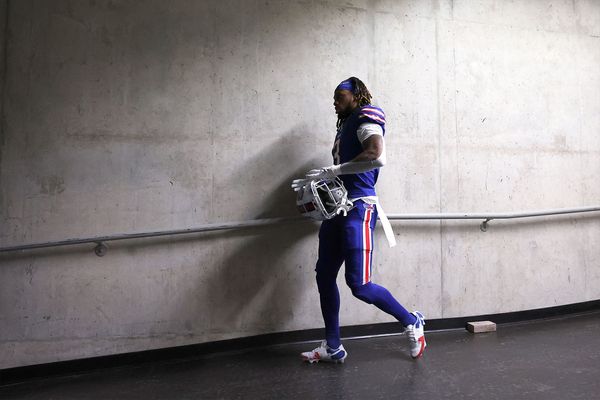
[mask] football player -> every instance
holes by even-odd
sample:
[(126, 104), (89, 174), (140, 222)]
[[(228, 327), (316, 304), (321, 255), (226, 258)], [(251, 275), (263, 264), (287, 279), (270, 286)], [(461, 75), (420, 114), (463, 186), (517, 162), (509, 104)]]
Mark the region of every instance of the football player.
[[(373, 245), (373, 234), (379, 213), (383, 222), (384, 216), (376, 196), (375, 185), (381, 168), (386, 162), (384, 137), (385, 133), (385, 115), (382, 109), (370, 103), (372, 96), (363, 82), (354, 76), (339, 83), (334, 92), (333, 104), (337, 115), (337, 130), (332, 151), (333, 165), (309, 171), (306, 175), (307, 180), (333, 179), (339, 176), (348, 192), (348, 198), (355, 204), (347, 216), (339, 215), (323, 221), (320, 228), (318, 258), (315, 271), (326, 335), (320, 346), (311, 351), (302, 353), (302, 358), (312, 363), (320, 361), (343, 362), (348, 354), (340, 340), (339, 318), (340, 300), (336, 279), (341, 265), (345, 262), (345, 280), (355, 297), (395, 317), (403, 326), (409, 340), (411, 356), (416, 359), (421, 356), (426, 346), (424, 334), (424, 316), (418, 311), (410, 313), (397, 301), (387, 289), (371, 281)], [(391, 245), (396, 244), (392, 234), (388, 239)]]

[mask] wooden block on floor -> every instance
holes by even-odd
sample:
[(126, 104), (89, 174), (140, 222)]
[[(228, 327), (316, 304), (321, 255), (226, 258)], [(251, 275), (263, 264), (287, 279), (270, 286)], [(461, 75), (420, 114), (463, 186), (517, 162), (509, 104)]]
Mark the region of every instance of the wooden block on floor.
[(467, 325), (467, 330), (472, 333), (492, 332), (496, 331), (496, 324), (491, 321), (475, 321), (473, 322), (468, 322)]

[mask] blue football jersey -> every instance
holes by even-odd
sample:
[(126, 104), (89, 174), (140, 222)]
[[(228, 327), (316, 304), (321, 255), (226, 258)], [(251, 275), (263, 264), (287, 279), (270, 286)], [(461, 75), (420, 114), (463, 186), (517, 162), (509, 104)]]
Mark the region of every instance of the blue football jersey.
[[(385, 136), (385, 114), (381, 108), (371, 105), (357, 107), (344, 121), (337, 131), (332, 152), (334, 160), (334, 164), (341, 164), (352, 160), (362, 152), (363, 148), (357, 136), (357, 131), (360, 125), (364, 123), (375, 123), (380, 125)], [(375, 186), (379, 173), (379, 167), (367, 172), (355, 174), (341, 175), (340, 178), (348, 191), (349, 198), (354, 198), (370, 196), (376, 196)]]

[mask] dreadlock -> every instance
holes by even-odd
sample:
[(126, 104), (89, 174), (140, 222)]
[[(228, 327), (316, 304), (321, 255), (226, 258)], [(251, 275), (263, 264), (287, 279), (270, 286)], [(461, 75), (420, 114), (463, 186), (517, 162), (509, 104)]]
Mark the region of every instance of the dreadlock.
[[(353, 95), (357, 102), (359, 107), (361, 107), (370, 104), (372, 96), (364, 83), (359, 79), (355, 77), (351, 77), (346, 80), (353, 82), (352, 83), (354, 90)], [(345, 119), (347, 117), (342, 117), (338, 116), (338, 119), (336, 124), (336, 128), (339, 128)]]

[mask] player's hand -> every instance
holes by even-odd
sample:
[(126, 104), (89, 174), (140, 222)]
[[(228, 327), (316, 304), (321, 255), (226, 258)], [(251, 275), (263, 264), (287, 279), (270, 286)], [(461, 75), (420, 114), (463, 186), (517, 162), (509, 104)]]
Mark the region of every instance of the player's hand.
[(291, 186), (293, 190), (297, 192), (298, 191), (310, 181), (309, 179), (295, 179), (294, 181), (293, 179)]
[(306, 173), (306, 178), (310, 180), (333, 179), (337, 176), (336, 175), (332, 167), (326, 167), (324, 168), (313, 169)]

